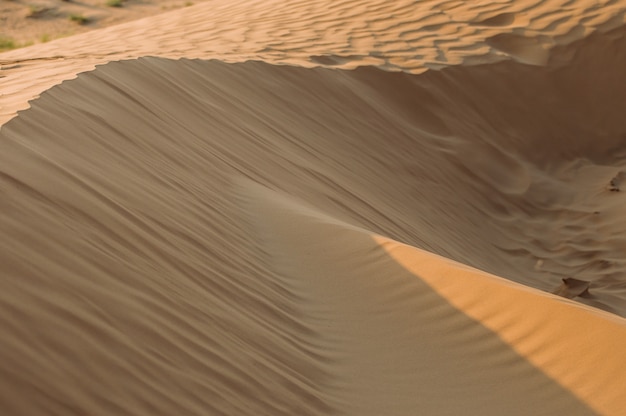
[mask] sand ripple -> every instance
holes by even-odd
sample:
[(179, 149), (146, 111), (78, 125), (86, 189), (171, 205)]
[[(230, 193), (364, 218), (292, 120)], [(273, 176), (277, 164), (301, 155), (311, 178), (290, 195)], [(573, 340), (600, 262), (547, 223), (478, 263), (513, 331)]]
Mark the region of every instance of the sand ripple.
[(382, 2), (313, 2), (291, 1), (216, 1), (132, 23), (1, 55), (0, 204), (0, 363), (0, 413), (10, 415), (330, 415), (474, 414), (479, 415), (621, 415), (626, 407), (626, 389), (621, 381), (626, 371), (626, 279), (624, 203), (626, 124), (626, 33), (622, 1)]
[(366, 65), (393, 71), (420, 73), (430, 69), (440, 69), (451, 65), (487, 63), (510, 59), (534, 65), (545, 64), (552, 48), (582, 39), (594, 32), (607, 32), (626, 23), (626, 5), (620, 0), (563, 0), (476, 2), (441, 0), (428, 1), (398, 0), (392, 2), (383, 0), (354, 1), (302, 0), (215, 0), (152, 17), (6, 53), (0, 55), (0, 77), (4, 85), (0, 100), (0, 123), (4, 123), (46, 89), (81, 72), (91, 70), (95, 65), (117, 60), (149, 56), (210, 59), (215, 58), (232, 62), (254, 60), (302, 66), (328, 66), (350, 69)]
[[(624, 121), (614, 109), (623, 107), (625, 95), (617, 83), (625, 63), (609, 50), (625, 50), (623, 31), (589, 37), (585, 43), (555, 51), (555, 63), (574, 58), (573, 64), (541, 68), (511, 61), (480, 67), (460, 67), (419, 75), (386, 72), (375, 68), (341, 71), (248, 63), (150, 58), (112, 63), (49, 90), (0, 131), (1, 253), (0, 307), (3, 327), (0, 406), (6, 414), (404, 414), (420, 408), (426, 413), (523, 414), (618, 414), (623, 407), (623, 385), (615, 382), (626, 369), (623, 349), (626, 327), (622, 318), (492, 276), (419, 250), (425, 249), (539, 289), (556, 290), (566, 277), (593, 280), (587, 291), (575, 294), (576, 299), (624, 315), (622, 288), (625, 264), (619, 256), (622, 194), (607, 187), (620, 187), (623, 159)], [(602, 80), (579, 88), (589, 100), (572, 102), (568, 88), (599, 67), (607, 69)]]

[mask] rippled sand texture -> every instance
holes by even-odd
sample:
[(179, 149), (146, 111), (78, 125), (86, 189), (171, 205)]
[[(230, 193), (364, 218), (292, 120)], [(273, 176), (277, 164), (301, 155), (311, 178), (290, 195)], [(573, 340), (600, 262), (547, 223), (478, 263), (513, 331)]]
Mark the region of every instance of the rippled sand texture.
[(626, 405), (626, 263), (624, 259), (626, 151), (626, 29), (622, 2), (544, 2), (210, 2), (155, 17), (0, 55), (3, 123), (0, 132), (0, 413), (10, 415), (460, 415), (622, 415)]
[(27, 107), (26, 102), (60, 81), (73, 78), (77, 73), (93, 69), (94, 65), (116, 60), (148, 56), (175, 58), (213, 58), (235, 62), (253, 59), (271, 63), (304, 66), (326, 66), (350, 69), (364, 65), (380, 67), (387, 70), (420, 73), (430, 68), (439, 69), (450, 65), (483, 63), (511, 59), (530, 64), (545, 64), (551, 48), (581, 39), (594, 32), (604, 32), (623, 26), (626, 21), (626, 4), (621, 0), (510, 0), (490, 1), (430, 0), (370, 0), (364, 1), (294, 0), (215, 0), (160, 15), (32, 47), (0, 54), (0, 77), (4, 75), (0, 106), (0, 124), (14, 116), (15, 112)]

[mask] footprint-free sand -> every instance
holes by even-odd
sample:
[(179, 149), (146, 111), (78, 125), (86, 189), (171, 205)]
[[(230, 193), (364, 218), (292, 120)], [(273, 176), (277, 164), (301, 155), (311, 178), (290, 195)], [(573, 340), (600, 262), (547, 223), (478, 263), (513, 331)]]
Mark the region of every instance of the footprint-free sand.
[(9, 415), (622, 415), (626, 406), (626, 119), (626, 4), (621, 1), (291, 1), (234, 1), (216, 0), (0, 54), (0, 411)]

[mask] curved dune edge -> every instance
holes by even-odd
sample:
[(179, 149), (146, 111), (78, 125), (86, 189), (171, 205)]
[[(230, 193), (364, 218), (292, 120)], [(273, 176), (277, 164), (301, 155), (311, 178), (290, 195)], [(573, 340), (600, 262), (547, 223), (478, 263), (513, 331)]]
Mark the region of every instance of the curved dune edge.
[(342, 377), (348, 388), (348, 414), (405, 414), (411, 409), (430, 414), (589, 414), (620, 415), (626, 405), (623, 387), (615, 382), (626, 369), (622, 346), (626, 339), (626, 320), (607, 313), (528, 288), (338, 221), (252, 183), (243, 182), (240, 192), (247, 200), (248, 208), (261, 232), (275, 267), (306, 292), (315, 293), (313, 305), (327, 314), (322, 322), (335, 333), (339, 350), (344, 352)]
[(470, 65), (512, 60), (532, 65), (543, 65), (548, 63), (551, 49), (564, 46), (595, 33), (605, 33), (626, 24), (626, 7), (623, 2), (612, 0), (567, 0), (468, 2), (398, 0), (391, 2), (384, 0), (353, 1), (253, 0), (212, 0), (190, 7), (131, 22), (0, 54), (0, 78), (4, 87), (0, 99), (0, 125), (14, 117), (17, 111), (28, 108), (28, 102), (54, 85), (107, 62), (149, 56), (177, 59), (218, 59), (230, 62), (261, 60), (269, 63), (313, 67), (320, 66), (351, 69), (361, 66), (374, 66), (385, 70), (415, 73), (457, 65)]
[(626, 321), (613, 315), (559, 299), (475, 270), (470, 270), (465, 266), (432, 255), (378, 236), (375, 240), (384, 247), (391, 257), (428, 284), (454, 306), (496, 333), (517, 352), (573, 393), (600, 414), (620, 414), (626, 405), (626, 401), (621, 387), (612, 387), (613, 381), (626, 371), (626, 362), (620, 348), (626, 340)]
[[(0, 405), (7, 414), (204, 414), (208, 411), (229, 414), (403, 414), (418, 408), (426, 413), (521, 414), (619, 414), (623, 387), (623, 320), (505, 281), (413, 248), (418, 246), (548, 290), (567, 271), (599, 267), (609, 282), (622, 275), (623, 259), (606, 257), (620, 247), (623, 193), (603, 189), (613, 178), (619, 187), (623, 123), (620, 108), (598, 98), (624, 97), (615, 79), (621, 78), (623, 30), (596, 37), (608, 47), (596, 53), (593, 42), (583, 43), (569, 67), (547, 69), (510, 62), (415, 75), (364, 68), (352, 71), (276, 66), (257, 61), (238, 64), (152, 58), (112, 63), (51, 89), (0, 131), (0, 312), (0, 318), (9, 335), (1, 349)], [(571, 101), (567, 87), (606, 67), (603, 78), (583, 87), (586, 100)], [(551, 91), (565, 113), (545, 115), (555, 102), (532, 100), (534, 90)], [(620, 290), (589, 288), (597, 303), (610, 299), (623, 306)], [(540, 239), (548, 228), (567, 244), (555, 249)], [(478, 170), (486, 155), (507, 174)], [(550, 274), (531, 269), (538, 256), (557, 271)], [(520, 100), (502, 98), (501, 88)], [(583, 235), (583, 242), (561, 237)]]

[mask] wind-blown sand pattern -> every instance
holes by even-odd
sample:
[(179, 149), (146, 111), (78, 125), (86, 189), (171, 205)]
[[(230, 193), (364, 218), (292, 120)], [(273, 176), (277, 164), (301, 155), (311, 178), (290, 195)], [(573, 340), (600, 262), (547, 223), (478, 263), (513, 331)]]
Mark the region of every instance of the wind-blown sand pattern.
[(440, 69), (450, 65), (483, 63), (511, 59), (531, 64), (545, 64), (551, 48), (581, 39), (594, 32), (605, 32), (623, 26), (626, 21), (626, 6), (621, 0), (540, 0), (483, 2), (446, 0), (423, 1), (407, 0), (332, 1), (324, 0), (215, 0), (156, 16), (32, 47), (0, 54), (0, 75), (5, 77), (0, 103), (0, 124), (25, 107), (27, 102), (60, 81), (73, 78), (77, 73), (93, 69), (95, 65), (117, 60), (149, 56), (180, 58), (218, 59), (231, 62), (262, 60), (269, 63), (302, 66), (328, 66), (349, 69), (364, 65), (380, 67), (387, 70), (420, 73), (430, 68)]
[(13, 415), (233, 415), (462, 415), (622, 415), (626, 406), (626, 276), (624, 208), (626, 184), (626, 5), (619, 1), (524, 1), (519, 2), (405, 1), (389, 2), (217, 1), (1, 54), (0, 93), (0, 317), (4, 331), (0, 346), (0, 412)]

